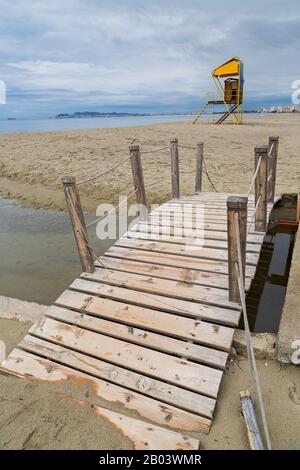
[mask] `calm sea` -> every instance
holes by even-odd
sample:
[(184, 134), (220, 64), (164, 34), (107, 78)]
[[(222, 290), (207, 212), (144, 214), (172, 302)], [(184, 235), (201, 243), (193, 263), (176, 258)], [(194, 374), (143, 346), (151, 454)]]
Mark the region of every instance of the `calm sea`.
[(188, 120), (192, 120), (193, 116), (186, 115), (182, 116), (170, 115), (172, 116), (147, 116), (113, 117), (88, 118), (70, 119), (45, 119), (23, 120), (0, 120), (0, 133), (5, 133), (51, 131), (55, 131), (75, 129), (96, 128), (110, 128), (127, 127), (145, 125), (168, 122), (172, 122)]

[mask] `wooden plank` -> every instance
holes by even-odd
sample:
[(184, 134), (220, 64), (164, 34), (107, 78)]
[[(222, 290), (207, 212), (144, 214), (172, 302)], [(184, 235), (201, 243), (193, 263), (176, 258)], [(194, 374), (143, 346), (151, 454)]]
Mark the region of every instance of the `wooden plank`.
[[(213, 208), (219, 208), (223, 209), (226, 204), (226, 202), (227, 198), (223, 199), (211, 199), (203, 198), (202, 199), (200, 195), (198, 196), (192, 197), (192, 199), (181, 198), (177, 200), (171, 200), (167, 201), (161, 205), (167, 204), (165, 205), (183, 206), (188, 205), (205, 204), (205, 206)], [(248, 207), (250, 208), (254, 208), (255, 204), (254, 202), (254, 198), (248, 200)]]
[(263, 442), (261, 438), (258, 424), (256, 418), (255, 411), (251, 397), (250, 393), (247, 389), (246, 391), (240, 391), (241, 410), (245, 421), (247, 432), (248, 441), (250, 446), (250, 450), (264, 450)]
[[(146, 240), (147, 241), (129, 239), (125, 237), (121, 237), (115, 244), (115, 246), (120, 246), (128, 248), (133, 248), (143, 250), (179, 255), (183, 255), (187, 257), (208, 259), (218, 261), (228, 261), (228, 254), (227, 250), (204, 248), (199, 248), (199, 249), (192, 245), (188, 246), (180, 247), (171, 243), (154, 242)], [(248, 265), (257, 266), (259, 255), (255, 253), (247, 253), (246, 258), (246, 262)]]
[[(148, 217), (148, 223), (153, 224), (158, 224), (163, 226), (172, 227), (183, 227), (183, 222), (180, 218), (171, 220), (171, 224), (167, 221), (162, 220), (158, 215), (154, 215)], [(200, 229), (215, 231), (227, 232), (227, 223), (216, 223), (209, 221), (204, 221), (203, 227)], [(184, 221), (184, 228), (189, 229), (189, 228), (196, 229), (195, 221), (189, 220)], [(248, 233), (256, 235), (261, 234), (263, 232), (258, 232), (253, 229)]]
[[(198, 285), (203, 285), (225, 289), (228, 289), (228, 276), (224, 274), (204, 272), (191, 269), (172, 267), (150, 263), (146, 263), (132, 260), (118, 259), (106, 256), (102, 256), (101, 259), (102, 265), (97, 261), (95, 262), (96, 266), (100, 267), (104, 264), (106, 268), (117, 270), (124, 272), (130, 272), (139, 274), (150, 275), (154, 277), (180, 281), (188, 284), (192, 283)], [(250, 279), (246, 278), (246, 289), (248, 289), (250, 285)]]
[(123, 287), (137, 291), (146, 292), (161, 295), (168, 297), (219, 306), (227, 308), (240, 308), (234, 303), (233, 305), (228, 299), (228, 292), (227, 290), (203, 286), (187, 285), (185, 283), (151, 277), (139, 274), (127, 273), (125, 277), (122, 272), (100, 268), (96, 268), (94, 274), (84, 273), (80, 274), (82, 278), (92, 281), (97, 281), (114, 286)]
[[(211, 260), (195, 258), (192, 258), (180, 255), (172, 255), (164, 253), (151, 252), (150, 250), (138, 250), (138, 249), (113, 246), (106, 251), (106, 256), (138, 261), (174, 267), (178, 267), (206, 272), (228, 274), (228, 262), (218, 262)], [(253, 278), (255, 274), (255, 267), (251, 266), (246, 266), (246, 277)]]
[[(217, 206), (221, 207), (225, 204), (228, 197), (232, 196), (241, 197), (246, 195), (244, 194), (238, 194), (240, 195), (233, 194), (229, 194), (224, 197), (204, 196), (201, 194), (193, 196), (186, 196), (182, 197), (178, 200), (174, 199), (167, 201), (167, 204), (191, 204), (202, 203), (206, 205), (213, 206)], [(255, 198), (253, 194), (248, 197), (248, 207), (255, 207)], [(271, 209), (280, 197), (276, 197), (273, 203), (268, 203), (268, 208)]]
[[(212, 239), (216, 240), (227, 241), (227, 232), (214, 231), (205, 229), (201, 230), (193, 228), (186, 228), (176, 233), (176, 228), (172, 226), (164, 228), (163, 224), (156, 223), (140, 222), (131, 227), (130, 226), (130, 231), (142, 232), (158, 234), (166, 234), (172, 236), (178, 235), (178, 233), (183, 236), (192, 236), (196, 237), (201, 236), (205, 239)], [(260, 234), (248, 234), (247, 241), (252, 244), (257, 244), (261, 245), (264, 238), (264, 234), (258, 233)]]
[(220, 370), (209, 368), (209, 367), (170, 356), (166, 354), (145, 348), (97, 333), (56, 321), (49, 318), (45, 318), (30, 329), (30, 333), (58, 344), (65, 346), (119, 366), (128, 368), (136, 372), (142, 373), (199, 393), (214, 398), (217, 396), (222, 375)]
[[(165, 220), (165, 223), (174, 219), (181, 221), (184, 223), (194, 221), (198, 225), (204, 222), (210, 222), (224, 224), (226, 223), (226, 212), (222, 210), (223, 211), (213, 211), (205, 206), (201, 210), (197, 206), (193, 206), (189, 209), (185, 207), (181, 209), (182, 208), (175, 208), (173, 209), (165, 206), (161, 206), (151, 212), (149, 217), (153, 218), (154, 217), (160, 218)], [(248, 222), (252, 221), (252, 218), (254, 211), (250, 210), (248, 213)]]
[(104, 381), (155, 399), (178, 408), (210, 418), (213, 416), (215, 405), (215, 400), (161, 381), (112, 364), (101, 360), (61, 346), (30, 335), (28, 335), (20, 342), (19, 347), (29, 352), (39, 355), (76, 370), (104, 380)]
[(91, 282), (84, 279), (76, 279), (70, 286), (71, 289), (89, 293), (98, 296), (124, 302), (149, 308), (176, 314), (192, 318), (198, 318), (216, 323), (232, 326), (238, 326), (240, 315), (240, 309), (238, 305), (236, 310), (209, 306), (209, 305), (192, 302), (184, 300), (176, 299), (154, 294), (150, 295), (146, 293), (129, 289), (118, 287), (114, 287), (106, 284)]
[[(191, 235), (190, 237), (180, 237), (156, 234), (130, 230), (123, 236), (126, 238), (167, 242), (182, 245), (202, 246), (205, 248), (214, 248), (226, 250), (228, 245), (227, 240), (223, 241), (211, 239), (207, 239)], [(252, 253), (260, 253), (261, 248), (260, 245), (255, 244), (247, 243), (247, 252)]]
[[(217, 220), (219, 219), (226, 220), (226, 206), (221, 208), (215, 208), (206, 206), (206, 204), (201, 204), (186, 204), (182, 205), (170, 204), (163, 204), (156, 208), (151, 213), (173, 214), (177, 214), (188, 217), (192, 217), (191, 216), (199, 218), (203, 217), (208, 218), (208, 217), (212, 218), (213, 217)], [(250, 207), (248, 212), (248, 216), (250, 219), (254, 212), (254, 208)]]
[(94, 406), (93, 409), (96, 414), (103, 419), (105, 419), (123, 433), (127, 438), (133, 442), (135, 450), (198, 450), (200, 445), (199, 440), (176, 432), (161, 428), (131, 417), (102, 408), (98, 406)]
[(136, 412), (141, 417), (160, 425), (165, 425), (174, 429), (180, 429), (184, 431), (191, 431), (208, 433), (211, 425), (211, 420), (175, 407), (167, 404), (155, 399), (92, 376), (44, 358), (35, 355), (20, 349), (16, 348), (10, 354), (1, 367), (3, 371), (12, 373), (20, 377), (26, 377), (49, 382), (57, 382), (73, 380), (78, 387), (90, 383), (96, 396), (112, 404), (120, 404), (127, 410)]
[[(191, 207), (189, 208), (200, 206), (200, 207), (204, 205), (205, 209), (214, 211), (217, 213), (221, 213), (224, 211), (224, 207), (226, 207), (226, 200), (219, 202), (221, 201), (213, 201), (197, 200), (193, 200), (181, 202), (181, 200), (176, 201), (178, 202), (169, 201), (165, 204), (170, 207)], [(250, 211), (254, 211), (255, 206), (254, 202), (248, 202), (248, 207)], [(165, 205), (163, 203), (160, 207)]]
[[(216, 200), (222, 199), (226, 199), (230, 196), (245, 196), (245, 193), (239, 193), (215, 192), (201, 192), (200, 194), (192, 195), (188, 195), (180, 197), (180, 200), (191, 199), (203, 198), (208, 199), (218, 199)], [(254, 198), (252, 194), (250, 194), (249, 199), (252, 200)]]
[[(188, 340), (229, 351), (231, 346), (234, 329), (222, 326), (217, 326), (210, 323), (178, 316), (167, 313), (103, 299), (77, 292), (67, 290), (56, 301), (57, 305), (78, 310), (79, 314), (63, 308), (50, 307), (47, 312), (47, 316), (96, 331), (105, 334), (113, 336), (160, 350), (179, 356), (187, 355), (191, 359), (195, 359), (201, 362), (209, 360), (210, 365), (216, 365), (222, 369), (225, 365), (227, 356), (216, 352), (214, 356), (214, 350), (206, 348), (196, 348), (197, 344), (186, 343)], [(84, 313), (95, 315), (102, 318), (96, 318)], [(169, 338), (162, 335), (167, 334), (175, 338)], [(175, 341), (176, 337), (186, 341)], [(157, 331), (161, 334), (153, 334)], [(118, 321), (126, 324), (116, 323)], [(108, 319), (114, 322), (105, 321)], [(210, 352), (212, 357), (210, 361)]]

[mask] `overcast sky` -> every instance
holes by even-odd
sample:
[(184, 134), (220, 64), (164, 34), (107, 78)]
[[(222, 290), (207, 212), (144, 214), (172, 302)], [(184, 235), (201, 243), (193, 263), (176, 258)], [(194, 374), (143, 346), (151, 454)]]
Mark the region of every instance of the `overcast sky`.
[(300, 49), (300, 0), (209, 1), (205, 0), (154, 0), (150, 2), (134, 0), (12, 0), (0, 0), (0, 79), (7, 83), (7, 106), (0, 106), (0, 117), (15, 116), (51, 115), (56, 113), (89, 110), (107, 111), (111, 110), (148, 111), (192, 111), (204, 102), (208, 91), (215, 92), (210, 76), (211, 70), (231, 57), (237, 55), (245, 61), (245, 85), (248, 108), (262, 102), (277, 103), (290, 101), (292, 80), (300, 79), (299, 53)]

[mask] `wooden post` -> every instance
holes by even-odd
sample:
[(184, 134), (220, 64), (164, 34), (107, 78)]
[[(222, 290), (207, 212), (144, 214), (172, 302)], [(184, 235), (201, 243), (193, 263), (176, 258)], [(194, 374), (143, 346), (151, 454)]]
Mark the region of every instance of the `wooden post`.
[(277, 163), (278, 152), (279, 138), (278, 136), (274, 137), (269, 137), (269, 143), (268, 152), (269, 156), (268, 161), (268, 202), (274, 202), (275, 192), (276, 175)]
[(255, 216), (255, 230), (265, 232), (267, 228), (267, 197), (268, 159), (268, 152), (269, 148), (268, 145), (257, 145), (255, 148), (255, 170), (259, 161), (260, 157), (262, 157), (260, 165), (259, 170), (255, 183), (255, 206), (258, 202), (258, 205)]
[(300, 193), (297, 194), (296, 205), (296, 222), (300, 223)]
[(179, 163), (178, 142), (178, 138), (173, 138), (175, 139), (171, 139), (170, 143), (171, 161), (172, 184), (172, 198), (179, 198), (180, 196), (179, 179)]
[(203, 143), (199, 143), (197, 144), (196, 163), (196, 167), (195, 186), (195, 193), (200, 193), (202, 190), (202, 180), (203, 160), (203, 148), (204, 144)]
[(131, 155), (131, 164), (134, 187), (136, 191), (136, 199), (138, 204), (143, 204), (146, 208), (147, 204), (144, 182), (143, 173), (139, 145), (133, 145), (129, 147), (129, 151)]
[(245, 282), (246, 247), (247, 229), (247, 211), (248, 197), (230, 196), (227, 200), (227, 220), (228, 242), (228, 271), (229, 293), (229, 301), (232, 302), (240, 303), (240, 298), (238, 282), (238, 276), (236, 270), (235, 263), (238, 263), (237, 238), (236, 223), (237, 225), (235, 213), (238, 213), (239, 223), (239, 229), (242, 264), (243, 278)]
[(258, 425), (252, 400), (250, 394), (248, 390), (240, 392), (241, 410), (244, 418), (247, 430), (247, 435), (249, 444), (251, 450), (264, 450), (264, 448)]
[(95, 269), (91, 250), (87, 244), (88, 243), (88, 238), (86, 226), (83, 213), (78, 189), (76, 183), (74, 176), (63, 176), (62, 181), (66, 200), (69, 212), (71, 222), (75, 238), (78, 250), (83, 271), (89, 273), (93, 273)]

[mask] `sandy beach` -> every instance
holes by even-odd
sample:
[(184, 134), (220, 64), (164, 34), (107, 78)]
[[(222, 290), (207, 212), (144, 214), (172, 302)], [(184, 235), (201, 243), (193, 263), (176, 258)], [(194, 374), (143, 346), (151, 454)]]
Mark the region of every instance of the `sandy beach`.
[[(276, 187), (278, 193), (299, 191), (300, 161), (300, 141), (298, 137), (300, 121), (299, 114), (278, 114), (246, 118), (243, 126), (224, 125), (216, 126), (205, 123), (193, 125), (190, 121), (125, 128), (101, 129), (90, 129), (56, 132), (5, 134), (0, 135), (0, 195), (17, 198), (26, 206), (65, 209), (65, 203), (60, 179), (64, 174), (73, 175), (79, 180), (92, 175), (97, 171), (104, 171), (128, 156), (128, 146), (133, 143), (139, 144), (142, 152), (146, 152), (166, 146), (171, 138), (178, 137), (180, 145), (193, 146), (203, 141), (207, 168), (218, 191), (239, 192), (246, 192), (253, 173), (254, 163), (254, 145), (268, 143), (268, 136), (279, 135), (280, 141)], [(130, 161), (113, 172), (81, 187), (84, 209), (93, 210), (101, 200), (115, 202), (119, 194), (126, 195), (133, 190)], [(170, 196), (170, 152), (166, 149), (156, 153), (144, 153), (143, 158), (143, 165), (145, 185), (165, 176), (166, 180), (158, 185), (147, 189), (148, 202), (153, 203), (164, 201)], [(193, 169), (195, 165), (195, 150), (180, 148), (180, 163), (183, 170)], [(194, 189), (194, 174), (181, 174), (181, 193), (192, 194)], [(209, 183), (204, 176), (204, 190), (212, 190)]]

